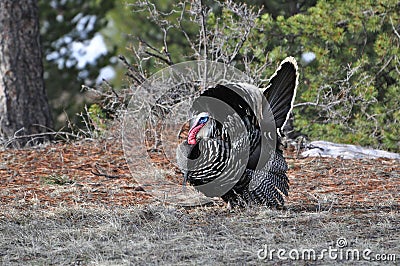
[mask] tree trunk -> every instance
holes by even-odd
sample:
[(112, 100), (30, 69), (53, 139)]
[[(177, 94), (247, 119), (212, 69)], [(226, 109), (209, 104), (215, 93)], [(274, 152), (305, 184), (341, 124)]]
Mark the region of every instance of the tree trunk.
[(15, 140), (15, 144), (21, 145), (30, 144), (36, 144), (31, 140), (38, 140), (42, 141), (49, 138), (44, 132), (53, 126), (44, 86), (43, 73), (42, 53), (40, 43), (39, 18), (37, 0), (0, 0), (0, 138), (11, 140)]

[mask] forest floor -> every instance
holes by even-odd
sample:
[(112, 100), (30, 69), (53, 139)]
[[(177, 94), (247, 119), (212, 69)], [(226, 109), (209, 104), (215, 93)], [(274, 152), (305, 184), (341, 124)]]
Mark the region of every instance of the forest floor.
[(288, 149), (284, 151), (289, 167), (290, 193), (284, 210), (274, 210), (263, 207), (230, 210), (221, 200), (210, 206), (184, 207), (172, 205), (155, 198), (138, 186), (126, 163), (121, 142), (118, 137), (108, 137), (101, 140), (85, 140), (68, 143), (55, 143), (33, 148), (16, 150), (6, 149), (0, 150), (0, 263), (4, 265), (134, 265), (158, 264), (171, 265), (203, 264), (208, 265), (264, 264), (271, 260), (277, 265), (298, 265), (375, 264), (390, 263), (394, 265), (400, 261), (400, 161), (386, 159), (368, 160), (349, 160), (326, 158), (301, 158), (296, 150)]

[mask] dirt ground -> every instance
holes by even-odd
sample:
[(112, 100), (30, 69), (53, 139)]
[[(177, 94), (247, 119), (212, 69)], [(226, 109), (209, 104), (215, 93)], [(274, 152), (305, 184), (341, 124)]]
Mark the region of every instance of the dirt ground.
[[(76, 142), (52, 144), (28, 149), (0, 151), (0, 262), (5, 265), (97, 265), (162, 264), (171, 265), (204, 264), (208, 265), (245, 264), (254, 265), (266, 263), (271, 260), (278, 265), (366, 264), (397, 263), (400, 259), (400, 162), (386, 159), (370, 160), (349, 160), (325, 158), (301, 158), (294, 149), (284, 150), (289, 167), (290, 193), (284, 210), (272, 210), (262, 207), (249, 209), (231, 210), (221, 201), (216, 201), (214, 205), (187, 208), (168, 204), (152, 196), (136, 183), (128, 168), (119, 138), (109, 137), (102, 140), (85, 140)], [(355, 250), (361, 251), (370, 250), (370, 255), (362, 258), (331, 257), (327, 255), (309, 259), (296, 256), (298, 250), (313, 249), (320, 255), (326, 249), (337, 247), (338, 251)], [(292, 257), (279, 257), (277, 253), (278, 248), (292, 253)], [(342, 240), (347, 241), (345, 246), (338, 246)]]

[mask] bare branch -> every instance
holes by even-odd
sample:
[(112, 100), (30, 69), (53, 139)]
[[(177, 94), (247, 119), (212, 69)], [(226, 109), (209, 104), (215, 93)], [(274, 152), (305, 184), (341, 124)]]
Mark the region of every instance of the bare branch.
[(91, 172), (93, 175), (98, 176), (104, 177), (112, 179), (117, 179), (125, 176), (121, 175), (112, 175), (105, 173), (104, 169), (97, 164), (95, 164), (95, 170), (92, 169)]
[[(199, 0), (200, 2), (201, 14), (200, 12), (201, 18), (201, 36), (200, 40), (202, 43), (203, 44), (199, 46), (200, 50), (202, 46), (203, 48), (203, 60), (206, 60), (207, 58), (207, 44), (208, 46), (207, 39), (207, 32), (206, 21), (207, 13), (206, 8), (204, 4), (203, 0)], [(200, 51), (199, 53), (201, 54)]]
[(183, 26), (184, 16), (184, 15), (186, 12), (186, 2), (182, 2), (184, 3), (181, 3), (182, 7), (181, 13), (179, 18), (178, 21), (178, 28), (182, 33), (188, 42), (191, 48), (195, 54), (196, 59), (200, 59), (200, 55), (196, 48), (196, 46), (192, 40), (187, 33)]
[(129, 64), (127, 60), (123, 55), (119, 55), (118, 57), (127, 68), (129, 72), (129, 77), (130, 77), (136, 81), (139, 85), (143, 83), (146, 79), (143, 75), (130, 64)]
[(392, 27), (392, 28), (396, 36), (400, 39), (400, 35), (396, 29), (394, 25), (391, 17), (390, 16), (390, 20)]
[(167, 58), (167, 63), (168, 65), (172, 65), (174, 64), (172, 60), (171, 55), (169, 52), (167, 41), (167, 35), (168, 31), (167, 29), (163, 29), (164, 34), (163, 37), (164, 45), (163, 50), (164, 54)]
[(173, 64), (171, 61), (170, 62), (168, 58), (165, 58), (158, 54), (152, 52), (146, 51), (145, 52), (145, 53), (162, 61), (169, 65), (173, 65)]

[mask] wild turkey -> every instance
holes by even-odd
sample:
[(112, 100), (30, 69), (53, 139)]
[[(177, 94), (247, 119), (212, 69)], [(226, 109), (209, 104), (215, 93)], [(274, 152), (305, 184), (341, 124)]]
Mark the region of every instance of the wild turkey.
[(278, 207), (284, 204), (284, 195), (288, 196), (289, 182), (286, 173), (288, 168), (280, 148), (280, 132), (286, 123), (292, 108), (298, 82), (297, 64), (294, 58), (288, 57), (282, 62), (277, 70), (270, 79), (268, 86), (264, 89), (260, 89), (252, 85), (243, 83), (216, 85), (204, 91), (198, 101), (193, 104), (192, 111), (194, 115), (190, 122), (190, 128), (187, 139), (177, 149), (177, 162), (183, 173), (184, 183), (188, 182), (207, 196), (221, 196), (224, 201), (229, 202), (232, 206), (265, 205)]

